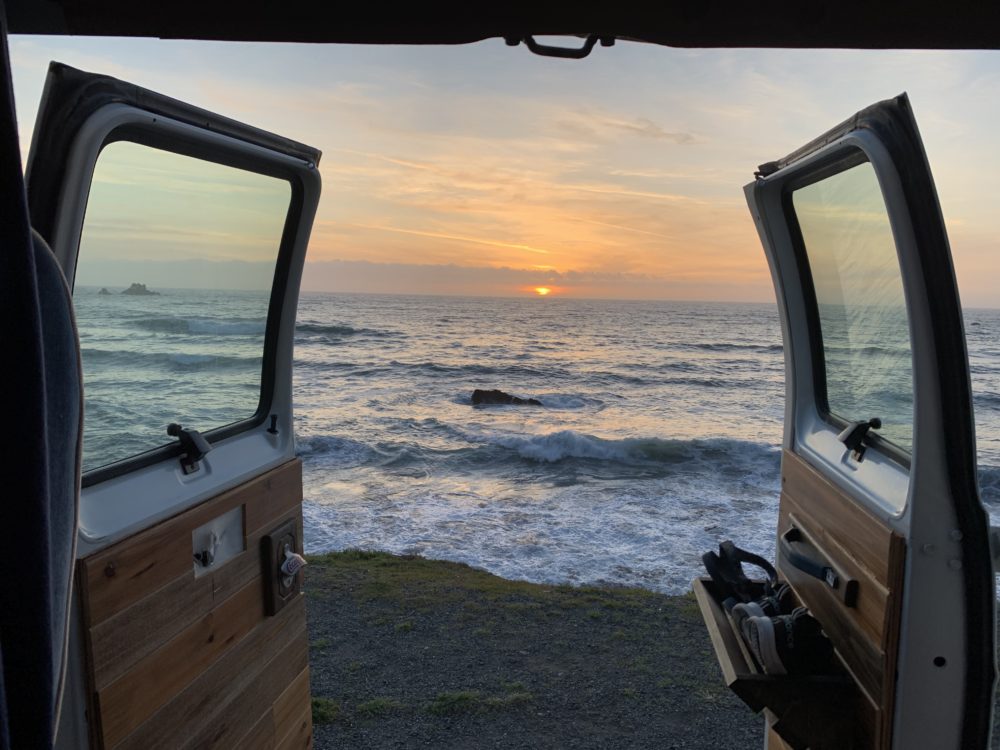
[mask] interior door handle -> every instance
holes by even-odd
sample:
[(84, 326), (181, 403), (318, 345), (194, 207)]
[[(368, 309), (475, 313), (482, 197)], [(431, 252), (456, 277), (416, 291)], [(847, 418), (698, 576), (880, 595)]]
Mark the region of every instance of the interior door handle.
[(823, 582), (827, 587), (836, 592), (846, 606), (855, 608), (857, 600), (858, 581), (842, 574), (832, 563), (825, 559), (814, 544), (793, 524), (780, 538), (779, 547), (782, 557), (795, 568)]

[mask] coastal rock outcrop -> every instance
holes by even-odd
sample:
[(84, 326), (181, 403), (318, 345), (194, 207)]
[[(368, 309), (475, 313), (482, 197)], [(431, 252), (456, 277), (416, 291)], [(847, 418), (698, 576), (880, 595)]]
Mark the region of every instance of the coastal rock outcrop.
[(474, 389), (472, 396), (472, 405), (522, 405), (543, 406), (539, 400), (533, 398), (523, 399), (509, 394), (498, 389), (488, 390)]
[(155, 292), (148, 289), (145, 284), (139, 283), (132, 283), (128, 289), (122, 291), (121, 294), (125, 295), (144, 296), (158, 296), (160, 292)]

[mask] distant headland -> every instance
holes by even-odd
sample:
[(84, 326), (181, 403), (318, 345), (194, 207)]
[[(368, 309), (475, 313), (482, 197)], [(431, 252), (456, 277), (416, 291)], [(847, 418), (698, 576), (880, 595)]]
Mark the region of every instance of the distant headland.
[(125, 295), (142, 296), (158, 296), (160, 293), (148, 289), (145, 284), (139, 283), (132, 283), (129, 288), (122, 291), (121, 294)]

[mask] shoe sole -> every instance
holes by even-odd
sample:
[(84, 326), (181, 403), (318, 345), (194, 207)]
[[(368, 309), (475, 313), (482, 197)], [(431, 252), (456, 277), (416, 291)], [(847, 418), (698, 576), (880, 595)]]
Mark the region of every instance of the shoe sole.
[(778, 654), (776, 646), (774, 626), (770, 618), (766, 617), (753, 617), (748, 620), (755, 629), (757, 652), (762, 662), (762, 666), (766, 674), (775, 675), (786, 675), (787, 671)]

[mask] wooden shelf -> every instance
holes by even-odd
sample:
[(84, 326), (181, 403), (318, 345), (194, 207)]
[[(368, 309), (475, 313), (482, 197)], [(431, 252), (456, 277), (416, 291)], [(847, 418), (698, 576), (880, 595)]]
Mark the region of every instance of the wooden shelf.
[(855, 729), (856, 709), (860, 696), (857, 686), (846, 672), (816, 675), (769, 675), (764, 673), (749, 652), (723, 606), (711, 578), (698, 578), (693, 581), (693, 588), (727, 686), (756, 713), (766, 712), (771, 728), (794, 750), (842, 750), (859, 747)]

